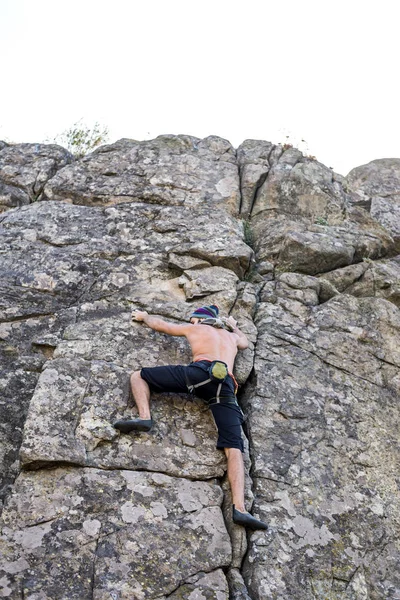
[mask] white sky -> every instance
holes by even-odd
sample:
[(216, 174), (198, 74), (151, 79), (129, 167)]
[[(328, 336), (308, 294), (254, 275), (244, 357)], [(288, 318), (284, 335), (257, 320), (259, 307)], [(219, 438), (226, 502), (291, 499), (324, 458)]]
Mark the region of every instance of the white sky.
[(236, 147), (247, 137), (277, 142), (291, 142), (344, 176), (352, 168), (377, 158), (400, 157), (399, 49), (400, 45), (398, 0), (177, 0), (0, 0), (0, 53), (1, 59), (0, 138), (13, 142), (40, 142), (59, 134), (79, 120), (90, 126), (97, 122), (109, 128), (111, 142), (120, 138), (149, 139), (164, 133), (183, 133), (201, 137), (213, 134), (226, 138)]

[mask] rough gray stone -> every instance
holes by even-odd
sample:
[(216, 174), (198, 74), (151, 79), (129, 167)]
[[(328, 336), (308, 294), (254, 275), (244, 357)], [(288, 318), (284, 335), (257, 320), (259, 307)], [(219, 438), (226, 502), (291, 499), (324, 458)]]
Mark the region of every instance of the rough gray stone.
[(276, 146), (269, 142), (254, 140), (245, 140), (237, 151), (237, 157), (240, 169), (241, 189), (242, 200), (240, 210), (241, 214), (248, 218), (251, 214), (258, 190), (265, 181), (270, 170), (273, 160), (276, 155)]
[(361, 198), (370, 208), (371, 215), (389, 231), (395, 240), (397, 253), (400, 251), (400, 158), (388, 158), (375, 160), (354, 169), (346, 176), (346, 185), (355, 195), (355, 200), (359, 202)]
[[(252, 221), (256, 240), (255, 245), (257, 260), (264, 261), (273, 261), (280, 271), (293, 271), (313, 275), (333, 270), (360, 261), (364, 258), (377, 259), (386, 255), (394, 249), (394, 243), (389, 234), (365, 213), (360, 216), (353, 213), (353, 218), (348, 222), (342, 225), (328, 226), (316, 224), (311, 224), (303, 218), (294, 219), (283, 215), (256, 218)], [(369, 226), (364, 223), (369, 220)]]
[(4, 498), (20, 469), (19, 450), (21, 444), (23, 427), (31, 398), (36, 387), (40, 372), (47, 360), (51, 358), (65, 328), (75, 317), (75, 309), (61, 311), (56, 315), (0, 323), (0, 360), (1, 364), (0, 379), (0, 462), (1, 466), (0, 485), (0, 503)]
[(239, 569), (233, 568), (228, 571), (227, 578), (229, 586), (230, 592), (230, 600), (252, 600), (249, 595), (241, 574)]
[(19, 207), (31, 203), (28, 194), (24, 191), (17, 187), (5, 184), (0, 181), (0, 212), (7, 210), (14, 207)]
[(189, 582), (182, 586), (175, 592), (167, 597), (171, 600), (229, 600), (229, 594), (228, 585), (223, 571), (220, 569), (211, 573), (204, 573), (197, 575)]
[(21, 206), (40, 199), (45, 185), (50, 178), (61, 168), (74, 160), (72, 156), (66, 149), (54, 144), (16, 144), (10, 145), (6, 144), (0, 148), (0, 212), (16, 206)]
[(395, 243), (391, 235), (392, 231), (387, 231), (363, 209), (353, 204), (353, 194), (331, 170), (314, 160), (304, 157), (297, 149), (276, 147), (279, 151), (274, 154), (272, 147), (264, 142), (246, 140), (238, 150), (238, 160), (242, 174), (243, 213), (248, 216), (258, 262), (271, 262), (286, 271), (298, 271), (313, 275), (342, 267), (367, 258), (377, 259), (395, 250)]
[(212, 209), (217, 205), (223, 205), (233, 212), (238, 212), (240, 202), (239, 179), (234, 150), (229, 142), (215, 136), (211, 136), (202, 140), (189, 136), (173, 136), (163, 135), (154, 140), (139, 142), (133, 140), (123, 139), (111, 145), (101, 147), (91, 154), (59, 171), (47, 184), (45, 190), (46, 197), (51, 200), (63, 200), (77, 204), (104, 205), (131, 202), (140, 202), (189, 207), (205, 203)]
[[(360, 598), (360, 590), (367, 590), (371, 598), (391, 598), (400, 584), (397, 567), (400, 557), (396, 545), (400, 508), (397, 500), (398, 440), (399, 417), (397, 397), (400, 390), (399, 366), (400, 316), (397, 308), (386, 300), (341, 295), (317, 307), (308, 307), (295, 301), (277, 297), (275, 303), (261, 303), (256, 318), (258, 333), (254, 376), (251, 387), (246, 391), (245, 406), (248, 417), (247, 427), (253, 463), (254, 512), (270, 524), (269, 531), (252, 534), (243, 570), (244, 578), (252, 598), (259, 600), (265, 598), (284, 599), (294, 597), (307, 600), (331, 590), (332, 598)], [(384, 564), (392, 566), (385, 573)]]
[(91, 598), (149, 599), (173, 592), (179, 583), (200, 572), (215, 571), (213, 575), (199, 577), (198, 583), (192, 589), (209, 587), (213, 581), (221, 595), (211, 596), (217, 600), (226, 600), (226, 582), (220, 569), (230, 563), (230, 544), (220, 509), (222, 495), (219, 487), (207, 482), (195, 482), (163, 475), (129, 471), (108, 471), (93, 469), (60, 468), (21, 475), (3, 513), (1, 580), (3, 597), (31, 597), (85, 600)]
[(399, 256), (390, 260), (374, 261), (367, 261), (341, 269), (336, 270), (323, 275), (322, 281), (326, 281), (332, 284), (339, 292), (353, 295), (359, 297), (379, 297), (387, 299), (400, 308), (400, 265)]
[(292, 273), (282, 273), (277, 277), (276, 281), (269, 282), (263, 286), (260, 295), (261, 302), (268, 301), (276, 301), (277, 297), (295, 300), (309, 306), (314, 306), (319, 304), (319, 300), (321, 285), (318, 278)]
[[(393, 226), (368, 214), (377, 197), (395, 205), (393, 167), (385, 194), (385, 164), (377, 165), (376, 179), (381, 181), (370, 197), (351, 187), (348, 181), (293, 148), (248, 139), (235, 153), (228, 142), (214, 137), (201, 140), (187, 136), (164, 136), (149, 142), (120, 141), (68, 166), (56, 165), (46, 186), (47, 200), (9, 209), (0, 216), (0, 320), (2, 448), (4, 508), (0, 539), (3, 568), (0, 578), (2, 598), (148, 600), (226, 598), (241, 600), (313, 600), (324, 597), (334, 600), (385, 600), (400, 597), (398, 444), (400, 375), (399, 266)], [(238, 357), (234, 372), (241, 385), (239, 400), (246, 415), (246, 507), (269, 524), (268, 531), (247, 532), (231, 523), (231, 500), (224, 453), (215, 449), (216, 431), (211, 415), (201, 401), (192, 401), (188, 395), (152, 395), (153, 430), (147, 434), (120, 435), (111, 425), (115, 419), (136, 414), (129, 390), (129, 374), (141, 367), (190, 361), (187, 341), (158, 334), (131, 319), (131, 309), (143, 309), (177, 323), (187, 321), (195, 306), (217, 302), (223, 314), (233, 314), (251, 343)], [(36, 155), (25, 169), (18, 151), (12, 160), (23, 165), (12, 181), (0, 179), (8, 204), (30, 202), (28, 174), (40, 172), (40, 186), (49, 174)]]

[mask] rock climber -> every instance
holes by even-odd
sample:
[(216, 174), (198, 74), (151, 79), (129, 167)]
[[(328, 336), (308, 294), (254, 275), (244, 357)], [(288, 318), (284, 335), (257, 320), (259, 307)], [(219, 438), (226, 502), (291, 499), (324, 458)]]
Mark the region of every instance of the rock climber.
[(241, 432), (243, 415), (236, 398), (237, 384), (232, 372), (237, 351), (246, 349), (249, 343), (245, 334), (237, 327), (237, 323), (233, 317), (221, 319), (217, 305), (199, 307), (192, 313), (188, 324), (174, 324), (139, 310), (132, 311), (132, 319), (145, 324), (153, 330), (173, 336), (184, 336), (190, 344), (193, 360), (189, 365), (146, 367), (132, 373), (130, 380), (133, 396), (139, 412), (139, 418), (116, 421), (113, 426), (122, 433), (134, 431), (149, 432), (153, 425), (150, 409), (150, 392), (194, 393), (208, 404), (212, 412), (218, 431), (217, 449), (224, 449), (227, 459), (227, 471), (232, 494), (233, 508), (233, 521), (237, 524), (253, 529), (267, 529), (267, 525), (250, 514), (245, 510), (244, 483), (243, 442)]

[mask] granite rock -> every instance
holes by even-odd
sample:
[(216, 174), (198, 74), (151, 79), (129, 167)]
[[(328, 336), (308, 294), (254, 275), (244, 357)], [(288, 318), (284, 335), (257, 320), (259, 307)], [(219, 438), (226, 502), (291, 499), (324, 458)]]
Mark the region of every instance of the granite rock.
[(355, 195), (355, 201), (369, 207), (371, 216), (384, 226), (392, 235), (395, 241), (397, 253), (400, 252), (400, 158), (387, 158), (372, 161), (369, 163), (353, 169), (346, 177), (346, 185)]
[[(53, 146), (0, 144), (0, 197), (5, 198), (0, 219), (0, 348), (2, 500), (0, 596), (4, 598), (154, 600), (176, 599), (295, 600), (386, 600), (400, 597), (398, 396), (400, 391), (400, 277), (396, 222), (397, 160), (379, 161), (344, 178), (292, 147), (247, 139), (236, 152), (228, 142), (217, 137), (163, 136), (151, 141), (121, 140), (74, 161), (65, 150)], [(240, 385), (238, 399), (245, 414), (246, 509), (269, 524), (267, 531), (247, 532), (231, 522), (232, 503), (224, 453), (215, 449), (216, 429), (208, 407), (186, 394), (152, 394), (153, 429), (148, 433), (120, 434), (111, 423), (137, 413), (129, 389), (129, 375), (143, 366), (186, 363), (192, 359), (185, 338), (161, 335), (130, 319), (132, 309), (142, 309), (176, 323), (185, 323), (197, 305), (217, 303), (223, 315), (233, 314), (251, 343), (238, 355), (234, 373)], [(381, 201), (388, 204), (384, 219), (376, 209)]]
[[(229, 564), (231, 547), (220, 509), (222, 493), (215, 484), (171, 477), (158, 473), (151, 474), (129, 470), (107, 471), (95, 469), (76, 469), (69, 467), (23, 474), (18, 479), (3, 515), (1, 578), (3, 585), (2, 597), (39, 597), (50, 600), (54, 598), (65, 599), (105, 598), (138, 599), (156, 598), (174, 591), (180, 583), (199, 575), (197, 583), (187, 583), (187, 589), (210, 588), (213, 581), (220, 594), (212, 596), (218, 600), (226, 600), (226, 582), (220, 569)], [(214, 576), (203, 574), (214, 570)], [(172, 539), (174, 551), (170, 551)]]
[(45, 197), (51, 200), (62, 200), (78, 204), (97, 205), (111, 205), (123, 202), (142, 202), (160, 205), (183, 206), (195, 206), (203, 203), (208, 204), (211, 209), (218, 205), (224, 206), (233, 212), (238, 212), (240, 202), (239, 187), (239, 178), (234, 148), (227, 141), (212, 135), (202, 140), (189, 136), (164, 135), (150, 141), (142, 142), (125, 139), (120, 140), (114, 144), (101, 147), (79, 161), (58, 171), (45, 187)]
[(19, 207), (41, 199), (44, 187), (48, 180), (54, 176), (58, 170), (74, 160), (72, 155), (62, 147), (54, 144), (5, 144), (0, 147), (0, 212), (13, 207)]

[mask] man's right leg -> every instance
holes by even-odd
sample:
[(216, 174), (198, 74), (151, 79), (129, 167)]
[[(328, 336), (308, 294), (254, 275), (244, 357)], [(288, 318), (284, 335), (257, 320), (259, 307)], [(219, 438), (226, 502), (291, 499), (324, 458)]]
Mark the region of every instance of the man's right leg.
[(140, 431), (149, 431), (153, 424), (150, 411), (150, 390), (157, 393), (170, 392), (179, 393), (188, 392), (185, 375), (185, 367), (181, 365), (169, 365), (156, 367), (144, 367), (139, 371), (135, 371), (131, 376), (130, 381), (133, 396), (139, 412), (139, 418), (126, 420), (121, 420), (114, 423), (114, 427), (124, 433), (128, 433), (133, 430)]
[(135, 419), (123, 419), (118, 421), (113, 424), (114, 427), (123, 433), (128, 433), (131, 431), (150, 431), (153, 424), (150, 411), (150, 389), (146, 381), (142, 379), (140, 371), (136, 371), (130, 376), (130, 381), (132, 392), (139, 414), (139, 418)]
[(143, 419), (151, 419), (150, 408), (150, 389), (147, 383), (141, 376), (140, 371), (135, 371), (130, 378), (130, 382), (133, 396), (139, 413), (139, 417)]

